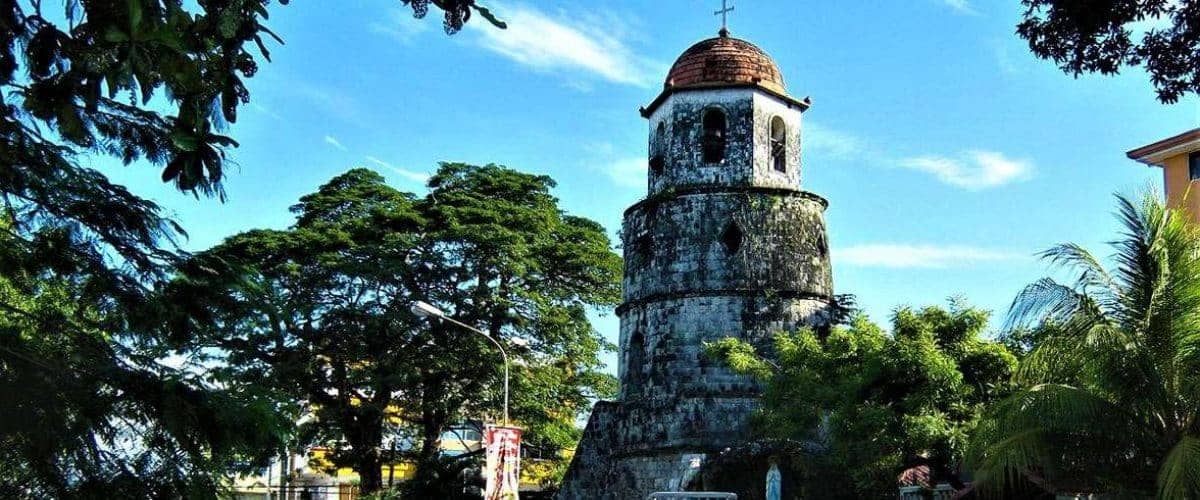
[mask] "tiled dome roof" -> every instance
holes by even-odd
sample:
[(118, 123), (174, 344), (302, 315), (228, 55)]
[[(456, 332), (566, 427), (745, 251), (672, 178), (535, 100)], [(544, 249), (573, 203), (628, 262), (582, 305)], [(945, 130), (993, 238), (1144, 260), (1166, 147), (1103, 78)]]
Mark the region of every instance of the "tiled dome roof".
[(782, 75), (777, 65), (766, 53), (752, 43), (740, 39), (729, 37), (727, 32), (722, 31), (721, 36), (701, 41), (686, 50), (677, 60), (668, 74), (665, 86), (678, 88), (696, 86), (757, 84), (780, 93), (786, 93)]

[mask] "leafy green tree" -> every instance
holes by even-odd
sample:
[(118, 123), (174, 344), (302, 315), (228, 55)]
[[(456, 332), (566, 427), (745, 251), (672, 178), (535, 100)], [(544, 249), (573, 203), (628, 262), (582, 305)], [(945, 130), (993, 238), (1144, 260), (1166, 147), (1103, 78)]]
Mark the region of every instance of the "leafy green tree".
[(446, 163), (432, 178), (425, 197), (394, 190), (375, 172), (357, 168), (335, 178), (292, 208), (297, 222), (288, 230), (259, 230), (240, 234), (197, 256), (173, 293), (189, 306), (184, 319), (202, 341), (197, 347), (203, 352), (219, 353), (233, 385), (280, 387), (288, 397), (309, 401), (315, 418), (309, 429), (317, 438), (335, 444), (335, 462), (353, 466), (368, 493), (381, 487), (380, 452), (385, 423), (392, 417), (417, 430), (419, 446), (407, 454), (419, 467), (411, 491), (417, 498), (446, 498), (475, 455), (441, 458), (438, 441), (451, 424), (484, 417), (500, 421), (502, 365), (500, 355), (489, 341), (450, 323), (420, 319), (409, 311), (413, 301), (423, 300), (509, 344), (510, 355), (522, 365), (513, 367), (513, 419), (528, 428), (531, 440), (562, 446), (579, 439), (574, 423), (591, 398), (610, 395), (616, 383), (602, 372), (598, 354), (609, 347), (586, 319), (589, 308), (616, 305), (622, 265), (601, 225), (563, 212), (550, 192), (553, 180), (498, 167)]
[[(1017, 30), (1018, 34), (1027, 41), (1033, 53), (1039, 57), (1052, 60), (1066, 73), (1078, 76), (1083, 73), (1117, 74), (1125, 66), (1144, 66), (1157, 90), (1159, 100), (1165, 103), (1174, 103), (1187, 94), (1200, 94), (1200, 4), (1193, 0), (1110, 0), (1098, 1), (1076, 0), (1021, 0), (1026, 10)], [(1163, 26), (1141, 30), (1139, 25), (1145, 26), (1161, 22)]]
[(239, 461), (251, 464), (279, 441), (283, 411), (256, 389), (219, 390), (197, 372), (163, 364), (161, 360), (175, 343), (151, 324), (162, 304), (134, 278), (109, 268), (100, 255), (69, 226), (44, 224), (25, 233), (10, 217), (0, 216), (0, 485), (0, 498), (94, 498), (116, 493), (132, 498), (213, 498), (220, 490), (220, 475)]
[(1024, 388), (990, 410), (970, 454), (982, 480), (1000, 486), (1022, 476), (1041, 479), (1053, 489), (1174, 498), (1196, 498), (1200, 488), (1200, 382), (1200, 238), (1185, 214), (1166, 209), (1154, 195), (1148, 194), (1139, 201), (1119, 196), (1119, 218), (1125, 228), (1114, 244), (1113, 269), (1106, 269), (1094, 255), (1074, 244), (1059, 245), (1041, 254), (1052, 264), (1072, 272), (1075, 281), (1063, 284), (1046, 277), (1028, 286), (1014, 300), (1010, 321), (1014, 327), (1047, 327), (1016, 375)]
[[(163, 180), (190, 194), (220, 197), (226, 151), (238, 143), (220, 132), (249, 98), (244, 80), (253, 76), (276, 36), (262, 25), (273, 2), (261, 0), (219, 0), (192, 2), (173, 0), (0, 0), (0, 241), (0, 412), (0, 497), (100, 497), (113, 490), (132, 497), (215, 496), (213, 475), (251, 448), (272, 448), (280, 429), (270, 428), (278, 408), (249, 388), (236, 392), (219, 390), (202, 377), (203, 367), (182, 369), (159, 362), (184, 338), (163, 329), (159, 320), (174, 307), (159, 300), (158, 289), (180, 257), (174, 241), (185, 234), (156, 205), (113, 183), (88, 163), (99, 156), (160, 166)], [(464, 21), (463, 8), (491, 16), (472, 2), (438, 2), (434, 5), (458, 12), (456, 19)], [(415, 12), (427, 2), (411, 2)]]
[(961, 483), (956, 468), (963, 455), (965, 443), (985, 405), (1004, 395), (1017, 360), (1002, 344), (980, 338), (990, 315), (952, 300), (950, 308), (931, 307), (915, 310), (906, 307), (895, 310), (891, 336), (859, 314), (846, 327), (835, 327), (826, 339), (809, 330), (778, 334), (772, 354), (764, 355), (742, 340), (728, 338), (709, 346), (710, 353), (724, 359), (735, 371), (754, 375), (766, 383), (762, 408), (753, 425), (764, 438), (817, 443), (826, 448), (832, 470), (848, 474), (858, 491), (844, 492), (847, 498), (884, 497), (895, 495), (898, 475), (912, 467), (927, 466), (935, 480)]

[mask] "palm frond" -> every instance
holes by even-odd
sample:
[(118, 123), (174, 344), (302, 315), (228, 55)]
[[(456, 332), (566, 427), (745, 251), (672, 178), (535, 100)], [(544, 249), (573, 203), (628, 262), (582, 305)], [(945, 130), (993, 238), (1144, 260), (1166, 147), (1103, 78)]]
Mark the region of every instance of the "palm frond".
[(1095, 324), (1109, 321), (1105, 312), (1094, 298), (1083, 292), (1057, 282), (1051, 278), (1043, 278), (1021, 289), (1011, 305), (1004, 328), (1008, 330), (1023, 328), (1034, 328), (1048, 324), (1071, 327), (1067, 332), (1077, 336), (1088, 330)]
[(1184, 435), (1166, 456), (1159, 470), (1158, 479), (1158, 498), (1165, 500), (1186, 499), (1196, 498), (1200, 492), (1200, 438)]
[(1073, 288), (1085, 294), (1094, 294), (1098, 292), (1106, 296), (1114, 298), (1120, 296), (1120, 290), (1116, 282), (1095, 256), (1079, 245), (1072, 243), (1065, 243), (1053, 247), (1038, 254), (1042, 258), (1048, 261), (1052, 267), (1058, 267), (1075, 270), (1079, 273)]

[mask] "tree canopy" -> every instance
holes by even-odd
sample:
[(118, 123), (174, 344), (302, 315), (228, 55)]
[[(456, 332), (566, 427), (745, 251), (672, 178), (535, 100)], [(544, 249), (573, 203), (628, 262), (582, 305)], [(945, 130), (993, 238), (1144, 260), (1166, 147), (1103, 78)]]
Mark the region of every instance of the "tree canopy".
[(1032, 52), (1039, 57), (1054, 61), (1064, 72), (1076, 76), (1085, 73), (1115, 74), (1126, 66), (1142, 66), (1147, 71), (1161, 102), (1174, 103), (1187, 94), (1200, 95), (1200, 2), (1192, 0), (1021, 0), (1026, 8), (1023, 19), (1017, 27), (1017, 33), (1027, 41)]
[(335, 178), (293, 207), (297, 223), (287, 230), (257, 230), (237, 235), (196, 257), (173, 294), (189, 304), (188, 329), (196, 333), (199, 351), (219, 354), (233, 385), (281, 387), (281, 398), (307, 401), (315, 418), (307, 428), (317, 442), (333, 444), (335, 462), (354, 466), (367, 492), (380, 488), (380, 446), (389, 421), (417, 431), (419, 446), (405, 454), (419, 466), (412, 493), (423, 498), (444, 498), (474, 456), (440, 458), (439, 439), (451, 425), (471, 420), (499, 421), (502, 395), (500, 355), (488, 341), (451, 323), (422, 320), (409, 311), (413, 301), (427, 301), (503, 343), (520, 366), (513, 366), (513, 417), (527, 429), (531, 440), (557, 449), (577, 441), (576, 417), (589, 408), (591, 398), (610, 396), (616, 382), (603, 372), (598, 354), (609, 347), (587, 319), (588, 309), (616, 305), (622, 265), (601, 225), (563, 212), (550, 192), (553, 180), (500, 167), (446, 163), (429, 182), (429, 192), (423, 197), (394, 190), (375, 172), (357, 168)]
[(972, 447), (971, 460), (981, 482), (999, 487), (1021, 477), (1036, 479), (1056, 490), (1173, 499), (1195, 498), (1200, 492), (1200, 376), (1200, 235), (1185, 214), (1165, 208), (1154, 194), (1146, 194), (1141, 200), (1119, 197), (1119, 217), (1124, 231), (1114, 243), (1114, 266), (1107, 270), (1094, 255), (1076, 244), (1062, 244), (1041, 254), (1054, 266), (1067, 269), (1075, 281), (1063, 284), (1047, 277), (1030, 285), (1014, 300), (1009, 319), (1014, 328), (1038, 329), (1037, 342), (1022, 362), (1016, 378), (1022, 389), (989, 410)]
[[(286, 412), (250, 389), (227, 391), (212, 385), (204, 366), (162, 363), (186, 339), (164, 327), (164, 320), (179, 313), (162, 299), (161, 286), (184, 257), (175, 242), (187, 234), (155, 204), (110, 181), (91, 165), (103, 157), (160, 167), (161, 178), (187, 194), (221, 197), (227, 151), (238, 143), (222, 132), (250, 97), (245, 84), (281, 40), (263, 24), (274, 3), (261, 0), (219, 0), (191, 2), (172, 0), (0, 0), (0, 367), (0, 497), (99, 497), (112, 490), (139, 497), (216, 496), (214, 474), (273, 445), (281, 437), (277, 423)], [(451, 17), (465, 23), (472, 11), (493, 19), (472, 1), (433, 1)], [(412, 1), (413, 12), (422, 16), (429, 2)]]
[(985, 405), (1005, 395), (1017, 359), (1001, 344), (981, 338), (989, 317), (988, 313), (952, 300), (950, 308), (928, 307), (917, 310), (905, 307), (894, 311), (891, 335), (859, 314), (845, 327), (835, 327), (826, 339), (807, 329), (776, 336), (773, 356), (756, 351), (748, 344), (732, 337), (709, 346), (709, 352), (722, 358), (737, 372), (753, 374), (767, 383), (762, 407), (753, 426), (762, 437), (786, 441), (815, 443), (827, 451), (816, 458), (829, 461), (826, 474), (845, 474), (857, 490), (842, 492), (844, 499), (895, 496), (898, 476), (915, 467), (926, 468), (933, 480), (961, 483), (957, 466), (964, 452), (966, 441)]

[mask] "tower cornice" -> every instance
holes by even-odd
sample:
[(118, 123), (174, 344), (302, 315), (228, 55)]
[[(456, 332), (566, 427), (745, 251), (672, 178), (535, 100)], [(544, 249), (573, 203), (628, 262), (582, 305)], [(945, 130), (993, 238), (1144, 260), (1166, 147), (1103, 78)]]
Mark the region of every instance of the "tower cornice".
[(691, 91), (698, 91), (724, 89), (754, 89), (778, 99), (787, 104), (789, 108), (795, 108), (802, 112), (807, 111), (811, 106), (812, 102), (810, 98), (798, 99), (787, 94), (774, 89), (759, 82), (741, 83), (726, 83), (714, 82), (683, 86), (666, 86), (661, 94), (649, 104), (639, 109), (640, 115), (644, 118), (648, 118), (673, 94)]
[(677, 188), (654, 195), (641, 200), (628, 207), (624, 212), (625, 217), (637, 210), (666, 202), (679, 197), (702, 194), (760, 194), (782, 196), (792, 196), (806, 199), (817, 202), (824, 209), (828, 209), (829, 203), (826, 198), (808, 191), (786, 188), (780, 188), (757, 186), (698, 185)]

